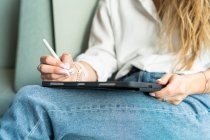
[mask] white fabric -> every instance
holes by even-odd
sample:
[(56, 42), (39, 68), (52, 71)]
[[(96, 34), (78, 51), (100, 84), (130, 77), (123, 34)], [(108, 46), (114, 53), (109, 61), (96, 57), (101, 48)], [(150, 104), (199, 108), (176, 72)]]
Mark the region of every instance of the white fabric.
[[(161, 25), (153, 0), (101, 0), (93, 22), (92, 30), (90, 36), (89, 45), (89, 49), (83, 54), (77, 57), (77, 61), (84, 61), (88, 63), (96, 70), (98, 77), (98, 81), (106, 81), (114, 72), (118, 71), (116, 78), (122, 77), (128, 73), (130, 69), (134, 66), (140, 69), (151, 72), (164, 72), (169, 73), (173, 72), (181, 74), (190, 74), (199, 72), (208, 69), (210, 65), (210, 55), (206, 52), (201, 55), (196, 61), (192, 69), (188, 71), (178, 71), (174, 70), (174, 66), (176, 61), (176, 53), (169, 53), (161, 51), (158, 46), (158, 32), (160, 29)], [(177, 45), (178, 40), (174, 43)]]

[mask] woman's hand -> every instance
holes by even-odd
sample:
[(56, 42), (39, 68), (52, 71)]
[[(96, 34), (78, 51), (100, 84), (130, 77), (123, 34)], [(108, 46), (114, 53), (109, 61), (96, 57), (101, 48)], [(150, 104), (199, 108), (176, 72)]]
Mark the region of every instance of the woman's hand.
[(166, 101), (172, 104), (177, 105), (181, 103), (186, 97), (192, 94), (201, 93), (203, 92), (205, 82), (204, 76), (203, 78), (201, 74), (189, 75), (185, 75), (169, 74), (165, 74), (161, 79), (157, 80), (157, 84), (163, 85), (167, 86), (160, 91), (154, 93), (150, 93), (150, 95), (162, 101)]
[(83, 61), (77, 62), (73, 62), (73, 60), (71, 56), (69, 54), (65, 53), (60, 57), (60, 60), (58, 60), (51, 56), (42, 56), (40, 59), (40, 64), (38, 67), (39, 72), (40, 70), (41, 75), (41, 79), (44, 81), (97, 81), (98, 78), (97, 75), (96, 71), (87, 63)]
[(38, 69), (41, 73), (41, 79), (44, 81), (71, 81), (75, 80), (75, 76), (68, 71), (73, 68), (73, 62), (72, 57), (68, 54), (64, 53), (60, 58), (61, 61), (58, 60), (51, 56), (42, 56), (40, 59), (40, 63), (41, 63), (38, 68)]

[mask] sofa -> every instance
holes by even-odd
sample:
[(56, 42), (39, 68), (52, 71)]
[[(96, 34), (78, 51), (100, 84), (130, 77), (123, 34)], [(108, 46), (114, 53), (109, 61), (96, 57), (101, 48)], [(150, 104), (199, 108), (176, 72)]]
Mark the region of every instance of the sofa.
[(40, 73), (36, 70), (39, 63), (40, 56), (49, 54), (43, 44), (42, 39), (46, 38), (54, 48), (58, 55), (60, 55), (64, 52), (68, 52), (74, 57), (85, 50), (87, 48), (89, 31), (90, 31), (92, 19), (98, 2), (98, 0), (48, 0), (1, 0), (0, 3), (0, 116), (2, 116), (8, 108), (13, 98), (20, 88), (27, 85), (41, 85)]

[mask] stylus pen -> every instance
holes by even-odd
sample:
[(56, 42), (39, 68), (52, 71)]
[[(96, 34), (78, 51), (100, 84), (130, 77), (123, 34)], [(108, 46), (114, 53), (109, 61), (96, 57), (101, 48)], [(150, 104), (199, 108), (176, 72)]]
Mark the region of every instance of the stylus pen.
[(45, 38), (44, 40), (43, 38), (43, 41), (46, 47), (49, 51), (53, 57), (60, 61), (60, 59), (56, 53), (54, 51)]
[[(44, 40), (43, 38), (43, 43), (44, 41), (45, 46), (54, 58), (55, 58), (59, 61), (61, 61), (57, 54), (56, 54), (50, 45), (45, 38)], [(68, 67), (64, 65), (63, 67), (65, 70), (67, 75), (69, 76), (70, 74), (69, 69), (70, 71), (69, 67)], [(71, 71), (72, 71), (72, 70), (71, 69)]]

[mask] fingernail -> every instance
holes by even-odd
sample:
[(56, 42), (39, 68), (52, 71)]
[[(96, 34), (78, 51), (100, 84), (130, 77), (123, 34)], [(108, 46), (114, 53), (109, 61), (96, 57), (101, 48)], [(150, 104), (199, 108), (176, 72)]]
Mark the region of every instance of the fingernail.
[(150, 96), (155, 97), (156, 97), (155, 93), (149, 93)]
[(69, 70), (70, 68), (70, 64), (66, 63), (64, 64), (60, 64), (60, 66), (61, 68)]
[(60, 64), (59, 66), (64, 69), (66, 69), (66, 65), (64, 64)]
[(162, 79), (158, 79), (157, 82), (162, 82)]
[(69, 63), (65, 63), (65, 67), (67, 67), (65, 69), (69, 70), (70, 68), (70, 64)]
[(61, 74), (63, 74), (67, 76), (70, 76), (69, 72), (67, 71), (69, 70), (63, 69), (58, 72)]

